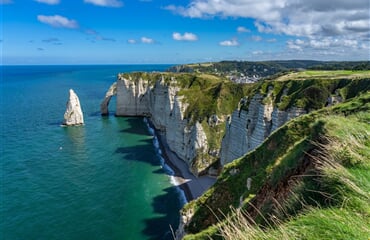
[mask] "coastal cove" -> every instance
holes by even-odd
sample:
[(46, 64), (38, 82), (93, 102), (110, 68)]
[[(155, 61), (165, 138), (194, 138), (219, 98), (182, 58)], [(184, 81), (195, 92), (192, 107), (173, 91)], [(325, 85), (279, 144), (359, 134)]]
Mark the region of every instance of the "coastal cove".
[[(152, 131), (147, 126), (143, 118), (127, 117), (113, 117), (114, 111), (107, 117), (100, 117), (99, 105), (107, 87), (115, 80), (117, 72), (142, 71), (163, 71), (168, 65), (128, 65), (126, 66), (2, 66), (1, 87), (1, 177), (1, 209), (0, 238), (5, 239), (173, 239), (169, 225), (176, 230), (179, 220), (179, 211), (185, 201), (182, 191), (171, 183), (171, 170), (166, 167)], [(61, 127), (69, 88), (74, 88), (80, 99), (86, 125), (77, 127)], [(114, 109), (114, 100), (109, 108)]]

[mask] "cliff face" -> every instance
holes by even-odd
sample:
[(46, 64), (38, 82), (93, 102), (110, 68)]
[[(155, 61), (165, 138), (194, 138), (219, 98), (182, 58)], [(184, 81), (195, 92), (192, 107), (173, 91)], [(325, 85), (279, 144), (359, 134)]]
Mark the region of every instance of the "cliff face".
[(109, 111), (108, 110), (108, 106), (110, 101), (112, 97), (113, 96), (117, 94), (117, 84), (116, 82), (112, 84), (106, 93), (105, 97), (102, 103), (101, 104), (100, 109), (101, 107), (101, 114), (104, 115), (108, 115)]
[(255, 94), (251, 100), (249, 106), (246, 110), (238, 109), (233, 112), (226, 125), (225, 135), (222, 141), (220, 157), (221, 157), (221, 164), (224, 165), (236, 159), (241, 157), (258, 146), (275, 130), (289, 120), (307, 112), (304, 109), (293, 107), (283, 111), (280, 110), (271, 103), (264, 104), (263, 101), (264, 97), (259, 94)]
[[(117, 81), (109, 89), (101, 106), (102, 114), (107, 114), (107, 105), (111, 97), (116, 94), (116, 116), (145, 116), (150, 118), (156, 129), (163, 133), (171, 150), (187, 163), (192, 172), (196, 175), (208, 173), (217, 174), (217, 161), (223, 166), (244, 155), (257, 147), (275, 130), (291, 119), (313, 110), (321, 108), (328, 104), (332, 104), (348, 97), (353, 90), (363, 88), (361, 81), (345, 79), (324, 79), (263, 81), (257, 84), (242, 85), (233, 83), (224, 79), (213, 75), (197, 74), (146, 73), (132, 73), (128, 74), (120, 74)], [(216, 165), (216, 169), (211, 167)]]
[(63, 125), (71, 126), (72, 125), (80, 125), (84, 124), (83, 114), (81, 108), (80, 102), (78, 97), (75, 92), (71, 89), (69, 91), (69, 99), (67, 103), (66, 112), (65, 110)]
[[(198, 121), (192, 125), (189, 124), (188, 120), (183, 117), (188, 105), (183, 100), (183, 96), (177, 95), (180, 89), (175, 79), (167, 80), (159, 78), (158, 81), (151, 81), (140, 77), (133, 79), (130, 77), (120, 75), (116, 84), (116, 93), (117, 97), (116, 104), (117, 108), (116, 113), (117, 116), (143, 116), (150, 117), (151, 121), (155, 127), (165, 135), (168, 145), (172, 151), (176, 153), (181, 159), (185, 161), (191, 166), (195, 157), (200, 156), (208, 151), (207, 139), (202, 126)], [(196, 175), (204, 169), (193, 169), (192, 170)]]

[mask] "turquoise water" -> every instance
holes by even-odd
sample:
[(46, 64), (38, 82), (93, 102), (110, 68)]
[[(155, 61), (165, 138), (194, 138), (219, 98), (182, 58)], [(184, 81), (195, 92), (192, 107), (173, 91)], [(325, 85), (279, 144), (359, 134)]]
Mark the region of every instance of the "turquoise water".
[[(169, 225), (176, 229), (178, 222), (178, 212), (183, 203), (181, 192), (171, 184), (170, 178), (164, 171), (158, 151), (153, 144), (153, 138), (142, 118), (134, 118), (100, 117), (99, 105), (111, 83), (115, 81), (117, 72), (140, 70), (163, 70), (169, 66), (139, 66), (129, 66), (2, 66), (0, 110), (1, 118), (1, 144), (0, 239), (172, 239)], [(69, 88), (73, 88), (80, 98), (86, 125), (79, 127), (61, 127)], [(114, 100), (110, 107), (114, 113)]]

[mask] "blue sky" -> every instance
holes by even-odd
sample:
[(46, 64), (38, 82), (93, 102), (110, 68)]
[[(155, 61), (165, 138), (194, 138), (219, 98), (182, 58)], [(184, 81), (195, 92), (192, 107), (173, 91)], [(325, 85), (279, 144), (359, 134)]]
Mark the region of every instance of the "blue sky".
[(229, 60), (247, 60), (252, 61), (282, 59), (351, 60), (369, 60), (370, 52), (370, 21), (368, 0), (332, 0), (328, 1), (318, 0), (178, 0), (174, 1), (162, 0), (0, 0), (1, 16), (0, 46), (2, 51), (1, 64), (132, 64), (155, 63), (184, 63)]

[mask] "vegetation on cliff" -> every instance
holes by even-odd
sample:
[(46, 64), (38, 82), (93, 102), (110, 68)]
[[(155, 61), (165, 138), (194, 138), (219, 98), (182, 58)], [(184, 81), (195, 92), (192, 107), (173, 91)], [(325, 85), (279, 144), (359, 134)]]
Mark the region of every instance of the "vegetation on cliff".
[[(342, 100), (351, 98), (362, 92), (367, 92), (370, 88), (370, 71), (304, 71), (300, 72), (295, 72), (284, 75), (272, 80), (261, 81), (257, 87), (255, 92), (267, 96), (264, 100), (265, 104), (271, 102), (281, 110), (286, 110), (287, 108), (294, 107), (303, 108), (308, 111), (316, 110), (321, 108), (328, 104), (328, 98), (333, 97)], [(270, 88), (272, 91), (270, 95), (268, 95)]]
[[(185, 239), (252, 239), (357, 239), (369, 239), (370, 209), (368, 205), (370, 198), (370, 137), (370, 95), (367, 81), (367, 91), (343, 103), (304, 115), (289, 122), (276, 131), (259, 147), (245, 156), (227, 165), (215, 185), (202, 196), (184, 207), (183, 214), (191, 216), (191, 220), (185, 224), (185, 230), (189, 233)], [(357, 84), (346, 89), (348, 96), (356, 95), (361, 84)]]
[[(248, 110), (249, 103), (252, 97), (257, 93), (263, 96), (263, 104), (271, 104), (283, 111), (293, 107), (303, 108), (309, 111), (319, 109), (327, 105), (330, 98), (340, 101), (353, 97), (360, 92), (369, 91), (370, 81), (370, 71), (302, 71), (281, 76), (277, 79), (261, 81), (253, 84), (238, 84), (230, 81), (223, 77), (210, 74), (200, 73), (172, 73), (168, 72), (164, 73), (132, 73), (120, 74), (120, 76), (133, 81), (137, 81), (141, 79), (147, 82), (148, 86), (154, 87), (157, 82), (169, 86), (177, 86), (180, 90), (177, 94), (184, 97), (183, 100), (187, 105), (184, 115), (190, 127), (196, 122), (200, 122), (207, 137), (208, 147), (208, 152), (200, 150), (196, 158), (192, 162), (192, 168), (194, 173), (203, 174), (207, 172), (208, 168), (218, 162), (221, 143), (225, 130), (227, 117), (237, 108), (238, 104), (241, 110)], [(242, 98), (244, 98), (241, 105), (239, 103)]]
[(204, 149), (200, 149), (195, 159), (192, 160), (191, 167), (194, 174), (205, 174), (209, 167), (216, 163), (218, 159), (218, 152), (220, 148), (221, 142), (225, 129), (225, 121), (227, 117), (236, 107), (241, 98), (248, 95), (254, 85), (248, 84), (237, 84), (229, 81), (225, 78), (208, 74), (198, 73), (155, 73), (136, 72), (120, 74), (119, 77), (131, 80), (136, 82), (143, 80), (149, 89), (155, 88), (157, 83), (167, 86), (178, 87), (179, 91), (176, 95), (184, 97), (181, 99), (187, 106), (183, 116), (187, 120), (189, 127), (194, 126), (196, 122), (200, 123), (207, 137), (208, 151), (204, 152)]
[(274, 75), (302, 69), (319, 70), (347, 70), (351, 71), (366, 70), (370, 70), (370, 61), (345, 62), (325, 61), (299, 60), (279, 60), (277, 61), (262, 61), (258, 62), (240, 61), (226, 61), (180, 65), (169, 68), (168, 71), (172, 72), (203, 73), (213, 74), (223, 76), (233, 75), (239, 77), (242, 75), (247, 76), (254, 76), (258, 79), (263, 78), (270, 77)]

